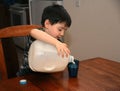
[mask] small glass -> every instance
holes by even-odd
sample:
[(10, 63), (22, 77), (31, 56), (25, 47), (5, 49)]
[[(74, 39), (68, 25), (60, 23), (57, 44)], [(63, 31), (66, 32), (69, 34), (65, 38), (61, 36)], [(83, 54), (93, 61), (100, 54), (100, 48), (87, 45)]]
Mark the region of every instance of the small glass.
[(68, 69), (69, 77), (77, 77), (78, 73), (79, 64), (79, 60), (75, 59), (74, 58), (74, 62), (69, 62), (68, 65)]

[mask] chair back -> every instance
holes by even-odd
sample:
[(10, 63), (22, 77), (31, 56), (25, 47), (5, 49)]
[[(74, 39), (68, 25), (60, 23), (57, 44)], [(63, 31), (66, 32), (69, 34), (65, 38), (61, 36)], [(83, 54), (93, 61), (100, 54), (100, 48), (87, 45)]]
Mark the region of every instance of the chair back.
[(19, 37), (28, 36), (30, 33), (31, 29), (37, 28), (41, 28), (40, 27), (39, 25), (19, 25), (15, 26), (12, 26), (1, 29), (0, 30), (0, 72), (1, 78), (2, 80), (11, 78), (16, 76), (16, 73), (19, 69), (19, 63), (17, 55), (16, 47), (12, 38), (15, 37)]

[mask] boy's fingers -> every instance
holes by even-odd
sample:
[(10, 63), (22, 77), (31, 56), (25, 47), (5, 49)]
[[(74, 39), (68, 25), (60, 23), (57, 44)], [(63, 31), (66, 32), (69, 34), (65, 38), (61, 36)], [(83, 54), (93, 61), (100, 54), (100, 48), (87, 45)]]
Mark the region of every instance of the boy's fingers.
[(68, 57), (70, 55), (70, 51), (66, 50), (62, 50), (61, 53), (62, 57)]

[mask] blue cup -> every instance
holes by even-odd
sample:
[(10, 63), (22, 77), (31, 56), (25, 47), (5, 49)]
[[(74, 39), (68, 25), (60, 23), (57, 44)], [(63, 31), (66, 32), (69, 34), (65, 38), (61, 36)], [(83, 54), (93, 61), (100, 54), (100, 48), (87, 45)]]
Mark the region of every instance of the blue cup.
[(72, 62), (68, 63), (68, 69), (69, 77), (77, 77), (79, 65), (79, 61), (75, 59), (74, 61), (75, 63)]

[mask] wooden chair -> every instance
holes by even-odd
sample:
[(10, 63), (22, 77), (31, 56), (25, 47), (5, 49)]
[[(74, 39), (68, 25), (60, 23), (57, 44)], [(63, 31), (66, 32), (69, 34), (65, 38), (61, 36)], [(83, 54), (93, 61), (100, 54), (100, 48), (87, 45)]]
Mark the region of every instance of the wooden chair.
[(1, 29), (0, 30), (0, 72), (1, 78), (2, 80), (11, 78), (16, 76), (16, 73), (19, 69), (19, 63), (16, 50), (16, 47), (13, 40), (12, 41), (12, 37), (17, 37), (28, 36), (30, 32), (31, 29), (36, 28), (40, 28), (40, 26), (38, 25), (17, 25), (19, 26), (14, 26), (8, 27)]

